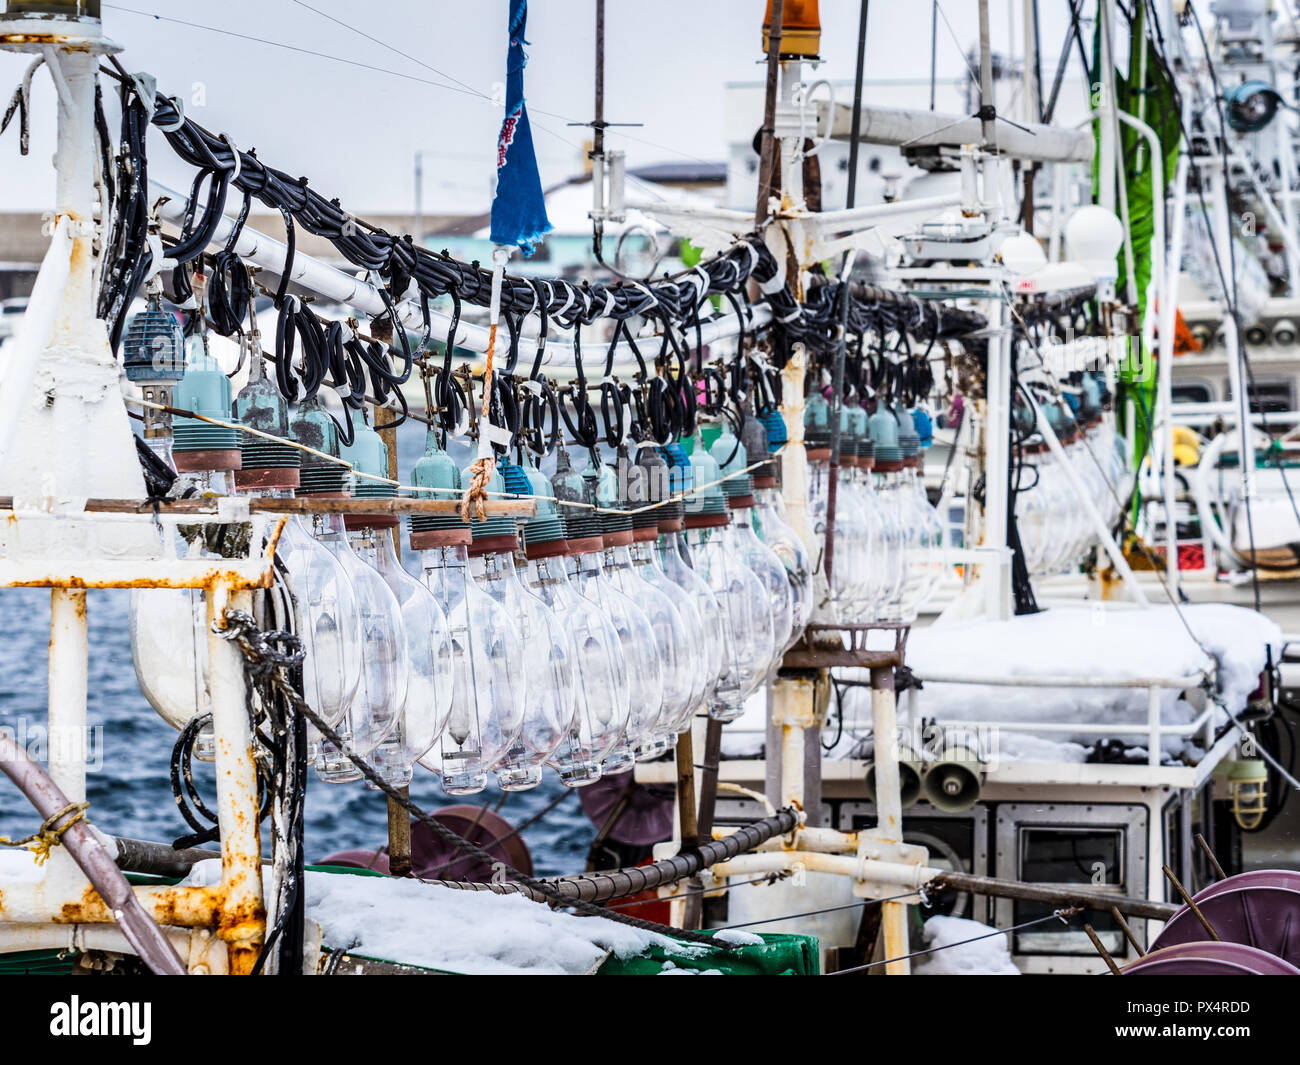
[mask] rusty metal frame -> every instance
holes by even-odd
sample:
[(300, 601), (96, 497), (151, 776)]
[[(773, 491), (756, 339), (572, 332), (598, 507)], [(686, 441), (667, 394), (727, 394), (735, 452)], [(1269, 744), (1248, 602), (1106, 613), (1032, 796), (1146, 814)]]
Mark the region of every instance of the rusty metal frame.
[[(190, 971), (251, 972), (261, 951), (265, 933), (254, 745), (248, 717), (243, 659), (236, 645), (219, 635), (227, 608), (251, 610), (253, 590), (272, 585), (276, 547), (288, 516), (255, 524), (269, 527), (263, 552), (247, 559), (130, 561), (97, 560), (26, 562), (0, 559), (0, 587), (50, 587), (52, 596), (50, 730), (85, 729), (86, 619), (85, 588), (200, 588), (207, 592), (211, 676), (222, 867), (221, 882), (215, 886), (145, 885), (133, 889), (145, 909), (160, 925), (191, 929)], [(99, 925), (114, 922), (114, 915), (63, 848), (55, 848), (39, 879), (0, 888), (0, 923), (9, 924)], [(85, 800), (85, 759), (57, 762), (51, 750), (51, 772), (75, 802)], [(211, 932), (226, 946), (226, 959), (212, 955)], [(224, 516), (193, 515), (190, 522), (228, 521)], [(9, 522), (21, 522), (22, 516), (9, 511)]]

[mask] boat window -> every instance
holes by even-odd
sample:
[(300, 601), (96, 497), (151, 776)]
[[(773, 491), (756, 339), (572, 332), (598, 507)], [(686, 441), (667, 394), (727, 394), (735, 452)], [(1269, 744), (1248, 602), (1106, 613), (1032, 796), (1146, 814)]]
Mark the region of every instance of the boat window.
[[(1289, 411), (1295, 409), (1295, 390), (1293, 382), (1285, 378), (1263, 378), (1257, 377), (1249, 389), (1252, 411), (1272, 413)], [(1230, 385), (1226, 383), (1224, 395), (1232, 395)]]
[(1177, 404), (1190, 403), (1208, 403), (1214, 400), (1212, 389), (1208, 383), (1200, 381), (1175, 382), (1171, 387), (1172, 401)]
[[(1118, 828), (1022, 827), (1019, 832), (1019, 880), (1030, 883), (1086, 885), (1092, 889), (1124, 894), (1124, 829)], [(1094, 949), (1085, 932), (1063, 925), (1045, 923), (1015, 934), (1015, 953), (1094, 954)], [(1089, 921), (1108, 951), (1116, 957), (1128, 953), (1124, 937), (1111, 916), (1105, 913), (1089, 913)], [(1056, 907), (1051, 903), (1016, 900), (1013, 911), (1015, 925), (1048, 916)]]

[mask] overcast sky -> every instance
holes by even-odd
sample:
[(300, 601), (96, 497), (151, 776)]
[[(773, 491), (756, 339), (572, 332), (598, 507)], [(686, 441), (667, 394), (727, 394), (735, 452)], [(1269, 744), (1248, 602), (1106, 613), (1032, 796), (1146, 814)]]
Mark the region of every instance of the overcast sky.
[[(151, 71), (164, 91), (185, 98), (185, 114), (291, 174), (309, 176), (313, 186), (359, 213), (412, 209), (414, 153), (425, 152), (424, 211), (430, 215), (487, 209), (500, 104), (492, 101), (495, 84), (504, 80), (507, 0), (371, 0), (363, 5), (336, 0), (129, 0), (122, 4), (103, 2), (105, 33), (125, 47), (120, 59), (128, 69)], [(760, 80), (762, 0), (606, 0), (606, 120), (645, 123), (642, 128), (611, 132), (610, 146), (626, 150), (629, 164), (723, 159), (723, 100), (725, 83)], [(560, 181), (579, 170), (585, 130), (567, 124), (591, 119), (594, 60), (594, 0), (534, 0), (529, 6), (526, 90), (544, 184)], [(871, 79), (928, 77), (931, 12), (929, 0), (877, 0), (868, 16), (867, 71)], [(0, 142), (0, 210), (46, 209), (53, 190), (54, 100), (49, 78), (42, 72), (34, 92), (31, 157), (20, 159), (13, 127)], [(858, 0), (821, 0), (823, 77), (849, 80), (853, 77)], [(965, 69), (962, 53), (978, 39), (975, 0), (944, 0), (938, 30), (939, 76), (956, 77)], [(1020, 0), (993, 0), (993, 49), (1021, 54)], [(1067, 6), (1065, 0), (1041, 2), (1045, 79), (1063, 40)], [(188, 181), (157, 133), (151, 135), (150, 174), (176, 185)], [(29, 58), (0, 52), (0, 92), (6, 98)], [(868, 89), (868, 101), (889, 103), (889, 88)]]

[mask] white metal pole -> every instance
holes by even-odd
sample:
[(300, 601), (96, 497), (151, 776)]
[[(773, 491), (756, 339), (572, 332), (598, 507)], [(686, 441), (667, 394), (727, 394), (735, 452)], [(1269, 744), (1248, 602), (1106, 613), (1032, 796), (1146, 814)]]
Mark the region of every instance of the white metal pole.
[(1199, 160), (1207, 197), (1214, 205), (1213, 217), (1216, 245), (1227, 289), (1223, 294), (1227, 364), (1230, 388), (1236, 407), (1237, 422), (1240, 430), (1239, 460), (1243, 497), (1253, 499), (1255, 485), (1254, 440), (1249, 397), (1243, 372), (1239, 333), (1233, 320), (1234, 310), (1232, 294), (1235, 284), (1233, 265), (1235, 258), (1230, 249), (1232, 235), (1226, 196), (1226, 178), (1220, 157), (1204, 157)]
[(1172, 438), (1173, 423), (1172, 396), (1172, 373), (1181, 258), (1185, 227), (1185, 207), (1189, 157), (1185, 152), (1180, 156), (1174, 181), (1171, 228), (1166, 261), (1166, 278), (1159, 308), (1159, 354), (1155, 421), (1160, 428), (1158, 443), (1161, 449), (1164, 506), (1166, 526), (1166, 573), (1171, 592), (1177, 598), (1180, 576), (1177, 553), (1176, 500), (1177, 493)]
[(225, 625), (225, 606), (251, 614), (252, 592), (212, 588), (207, 593), (208, 646), (217, 787), (217, 814), (221, 834), (223, 903), (218, 932), (229, 948), (231, 973), (249, 973), (260, 949), (265, 915), (263, 899), (257, 801), (258, 787), (242, 653), (234, 641), (223, 638), (216, 629)]
[[(989, 338), (984, 445), (984, 471), (985, 493), (983, 546), (997, 548), (1006, 547), (1009, 489), (1011, 374), (1011, 334), (1007, 308), (1000, 298), (994, 305), (991, 324), (997, 331)], [(994, 603), (989, 616), (994, 620), (1005, 620), (1011, 616), (1012, 604), (1004, 582), (995, 579)]]
[(88, 654), (86, 595), (85, 589), (55, 587), (51, 589), (51, 612), (48, 663), (48, 765), (51, 779), (72, 802), (84, 802), (86, 797)]

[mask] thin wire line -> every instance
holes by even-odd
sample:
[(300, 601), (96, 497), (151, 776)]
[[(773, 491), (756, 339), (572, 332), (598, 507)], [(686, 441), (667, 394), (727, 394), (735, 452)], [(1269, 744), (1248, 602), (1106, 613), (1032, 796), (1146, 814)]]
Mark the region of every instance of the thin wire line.
[(935, 947), (928, 948), (901, 956), (832, 972), (823, 975), (832, 976), (850, 974), (922, 956), (944, 950), (1015, 932), (1025, 928), (1055, 920), (1060, 920), (1064, 923), (1079, 910), (1075, 908), (1057, 910), (1044, 917), (1026, 922), (1004, 929), (996, 929), (986, 934), (968, 939)]
[(980, 75), (971, 63), (947, 16), (942, 7), (936, 0), (935, 7), (943, 21), (961, 57), (972, 77), (976, 82), (980, 83)]

